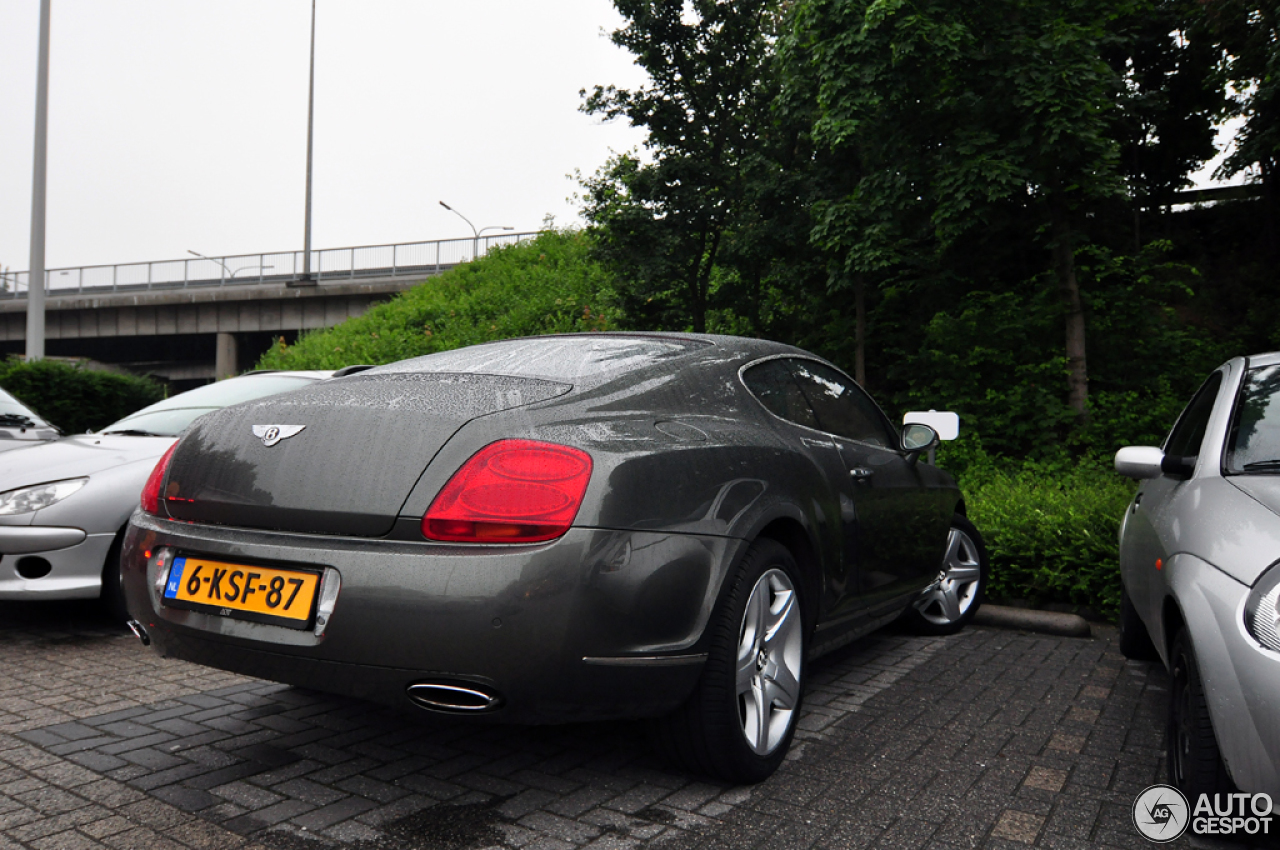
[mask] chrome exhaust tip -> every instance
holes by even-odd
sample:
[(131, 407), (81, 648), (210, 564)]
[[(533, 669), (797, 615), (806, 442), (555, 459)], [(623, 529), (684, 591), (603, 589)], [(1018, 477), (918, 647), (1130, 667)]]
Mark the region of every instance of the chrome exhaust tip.
[(129, 619), (126, 624), (133, 633), (141, 642), (145, 646), (151, 645), (151, 640), (144, 627), (138, 620)]
[(492, 711), (501, 707), (503, 703), (502, 697), (495, 692), (475, 683), (428, 682), (411, 683), (406, 690), (407, 695), (412, 702), (421, 707), (432, 710), (453, 713), (474, 714)]

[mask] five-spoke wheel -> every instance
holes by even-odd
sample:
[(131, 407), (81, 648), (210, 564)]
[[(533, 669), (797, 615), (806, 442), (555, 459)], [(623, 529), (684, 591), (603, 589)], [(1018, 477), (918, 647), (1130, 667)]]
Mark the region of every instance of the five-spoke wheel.
[(737, 656), (736, 688), (742, 731), (748, 746), (758, 755), (767, 755), (775, 750), (789, 734), (800, 699), (800, 682), (803, 641), (803, 624), (795, 589), (787, 573), (778, 568), (772, 568), (757, 580), (748, 599), (742, 620)]
[(953, 518), (945, 552), (938, 576), (913, 603), (906, 616), (917, 630), (932, 634), (949, 634), (958, 631), (973, 618), (981, 604), (989, 576), (989, 567), (985, 547), (978, 531), (965, 517), (957, 514)]
[(685, 705), (673, 714), (655, 722), (655, 741), (661, 750), (691, 771), (735, 783), (759, 782), (773, 773), (785, 757), (800, 713), (803, 691), (808, 624), (799, 569), (792, 554), (775, 540), (759, 539), (751, 544), (733, 574), (716, 618), (712, 623), (708, 654), (699, 683)]

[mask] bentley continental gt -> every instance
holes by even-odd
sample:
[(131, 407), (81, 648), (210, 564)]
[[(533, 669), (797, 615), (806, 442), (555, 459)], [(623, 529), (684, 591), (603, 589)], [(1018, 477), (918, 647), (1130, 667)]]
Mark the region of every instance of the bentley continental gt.
[(830, 363), (793, 347), (756, 340), (697, 334), (585, 334), (500, 341), (406, 360), (212, 413), (197, 421), (155, 467), (125, 538), (122, 568), (128, 605), (140, 636), (163, 654), (275, 681), (426, 711), (528, 723), (653, 716), (660, 740), (692, 770), (732, 781), (758, 781), (773, 772), (787, 751), (799, 716), (807, 660), (903, 616), (933, 634), (959, 630), (979, 606), (987, 575), (985, 550), (952, 477), (920, 459), (938, 438), (927, 424), (898, 429), (859, 385)]

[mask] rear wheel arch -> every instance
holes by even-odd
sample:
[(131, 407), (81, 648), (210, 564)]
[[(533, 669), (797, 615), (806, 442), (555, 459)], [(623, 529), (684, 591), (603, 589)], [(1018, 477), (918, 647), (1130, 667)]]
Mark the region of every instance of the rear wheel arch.
[(776, 541), (789, 551), (799, 567), (803, 583), (801, 598), (804, 604), (806, 621), (811, 629), (816, 620), (823, 586), (821, 565), (812, 542), (801, 523), (791, 517), (779, 517), (769, 522), (755, 535), (756, 539), (768, 539)]

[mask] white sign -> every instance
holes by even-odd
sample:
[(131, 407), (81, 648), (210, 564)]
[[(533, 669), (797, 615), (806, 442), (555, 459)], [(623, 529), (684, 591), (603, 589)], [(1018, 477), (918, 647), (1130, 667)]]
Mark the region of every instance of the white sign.
[(957, 413), (949, 411), (937, 411), (932, 409), (926, 412), (922, 411), (914, 411), (906, 413), (903, 420), (904, 425), (915, 424), (923, 424), (932, 427), (938, 434), (940, 440), (945, 441), (955, 440), (959, 433), (959, 417)]

